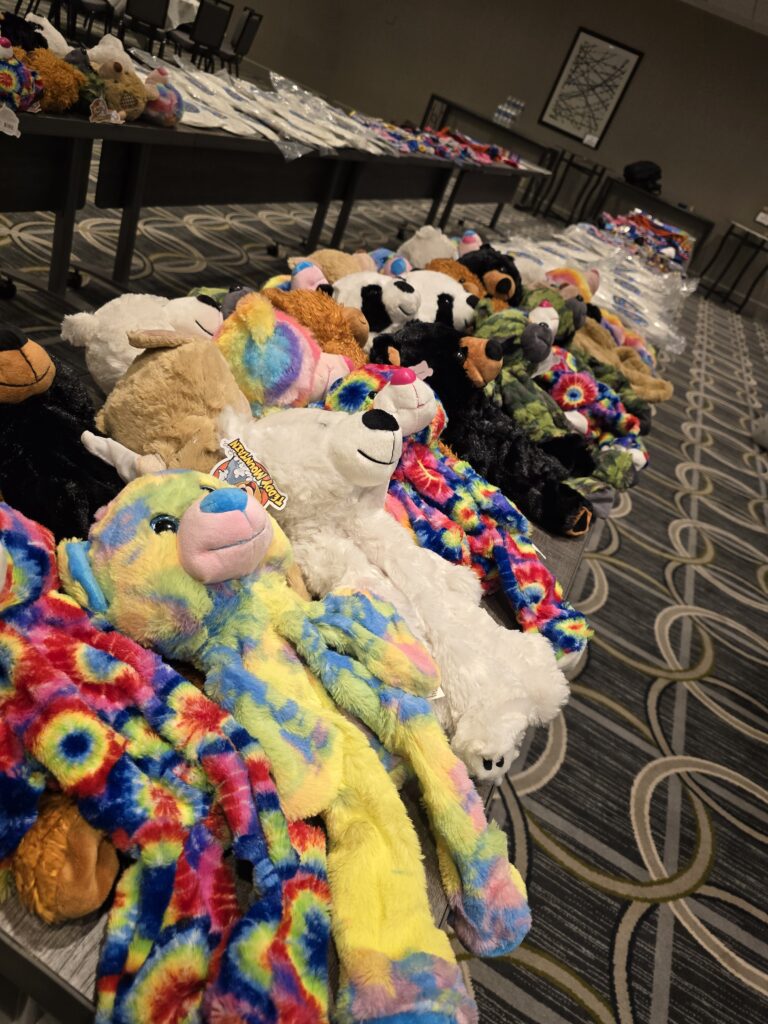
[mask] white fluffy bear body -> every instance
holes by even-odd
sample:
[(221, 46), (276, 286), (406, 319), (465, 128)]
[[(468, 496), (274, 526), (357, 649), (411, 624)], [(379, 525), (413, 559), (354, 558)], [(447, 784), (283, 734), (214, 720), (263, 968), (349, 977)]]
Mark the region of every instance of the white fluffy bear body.
[(140, 350), (131, 346), (128, 339), (128, 332), (146, 330), (167, 330), (180, 333), (212, 337), (221, 324), (222, 316), (217, 306), (205, 298), (189, 297), (170, 299), (153, 295), (128, 293), (110, 301), (92, 313), (83, 312), (65, 316), (61, 330), (62, 339), (75, 346), (85, 348), (86, 362), (89, 372), (104, 394), (108, 394), (138, 355)]
[(445, 697), (435, 700), (435, 709), (456, 751), (478, 779), (498, 781), (506, 772), (529, 725), (548, 723), (567, 699), (568, 686), (547, 640), (537, 633), (522, 633), (500, 627), (480, 605), (482, 594), (479, 580), (469, 568), (457, 566), (416, 545), (408, 531), (384, 510), (385, 492), (401, 452), (402, 442), (398, 422), (386, 412), (386, 388), (376, 401), (377, 409), (352, 415), (318, 409), (295, 409), (276, 412), (261, 420), (243, 420), (226, 412), (221, 422), (222, 436), (238, 436), (265, 465), (287, 498), (285, 508), (275, 514), (292, 542), (296, 559), (310, 590), (320, 597), (335, 587), (367, 588), (392, 602), (439, 664)]

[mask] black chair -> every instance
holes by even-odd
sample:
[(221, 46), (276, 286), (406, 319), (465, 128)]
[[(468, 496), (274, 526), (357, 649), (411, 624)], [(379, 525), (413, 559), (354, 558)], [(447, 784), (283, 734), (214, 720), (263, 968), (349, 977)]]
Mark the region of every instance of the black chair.
[(218, 52), (218, 56), (222, 63), (222, 67), (226, 66), (231, 74), (234, 66), (234, 75), (239, 76), (240, 60), (248, 54), (261, 24), (263, 16), (252, 8), (245, 6), (239, 24), (231, 39), (231, 48), (222, 46)]
[(170, 0), (127, 0), (126, 8), (120, 23), (118, 31), (119, 38), (123, 41), (126, 28), (146, 37), (148, 50), (152, 54), (155, 41), (159, 43), (159, 58), (163, 57), (166, 40), (166, 30), (168, 11)]
[(114, 8), (105, 0), (77, 0), (76, 9), (76, 14), (82, 14), (84, 18), (84, 25), (88, 44), (92, 41), (92, 31), (95, 20), (104, 20), (104, 34), (111, 32), (114, 16)]
[(215, 68), (214, 59), (221, 47), (233, 10), (233, 4), (220, 0), (200, 0), (197, 16), (189, 33), (179, 30), (169, 31), (168, 38), (175, 47), (177, 55), (182, 51), (190, 52), (193, 63), (199, 61), (207, 71), (213, 72)]

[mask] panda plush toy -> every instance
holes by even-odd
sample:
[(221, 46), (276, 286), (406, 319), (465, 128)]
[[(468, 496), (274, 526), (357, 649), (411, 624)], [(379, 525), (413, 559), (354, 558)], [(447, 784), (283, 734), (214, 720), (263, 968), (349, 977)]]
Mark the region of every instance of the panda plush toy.
[(421, 298), (414, 285), (402, 278), (366, 271), (348, 274), (337, 280), (333, 287), (333, 297), (341, 305), (360, 309), (369, 324), (369, 337), (365, 350), (367, 351), (376, 335), (396, 330), (417, 315)]
[(404, 280), (413, 285), (421, 298), (416, 319), (428, 323), (440, 323), (463, 332), (474, 324), (476, 307), (479, 301), (478, 297), (467, 292), (461, 284), (446, 274), (430, 270), (415, 270), (403, 275)]

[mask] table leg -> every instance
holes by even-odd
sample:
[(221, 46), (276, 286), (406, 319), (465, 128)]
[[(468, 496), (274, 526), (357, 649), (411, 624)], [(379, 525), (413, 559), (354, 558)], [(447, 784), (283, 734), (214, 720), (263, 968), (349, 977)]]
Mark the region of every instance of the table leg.
[[(758, 284), (768, 271), (768, 261), (755, 277), (745, 296), (740, 305), (736, 307), (738, 313), (742, 313), (750, 299), (755, 289)], [(759, 252), (764, 252), (766, 251), (761, 244)]]
[(732, 255), (723, 268), (720, 273), (713, 281), (705, 293), (706, 298), (710, 298), (717, 287), (730, 269), (737, 257), (741, 249), (741, 243), (742, 239), (730, 228), (728, 234), (734, 236), (736, 243)]
[(721, 297), (723, 303), (728, 303), (735, 289), (744, 276), (746, 272), (752, 264), (761, 249), (760, 245), (754, 245), (752, 253), (746, 261), (741, 269), (737, 274), (725, 295)]
[(489, 228), (495, 230), (498, 222), (502, 214), (505, 205), (504, 201), (497, 204), (497, 205), (489, 224)]
[(322, 232), (330, 204), (333, 198), (343, 168), (347, 166), (346, 162), (340, 159), (335, 162), (329, 177), (325, 192), (317, 207), (307, 240), (307, 253), (313, 252), (316, 248)]
[(713, 256), (702, 270), (700, 274), (700, 278), (703, 282), (705, 276), (713, 265), (714, 265), (724, 249), (728, 239), (733, 232), (733, 225), (731, 224), (728, 229), (728, 230), (722, 238)]
[(67, 157), (64, 170), (64, 201), (62, 206), (56, 213), (48, 282), (49, 291), (54, 295), (63, 296), (66, 291), (71, 255), (76, 216), (90, 163), (92, 144), (90, 140), (73, 140), (69, 142)]
[(74, 41), (76, 31), (77, 15), (77, 5), (76, 0), (65, 0), (67, 8), (67, 36), (69, 41)]
[(467, 172), (464, 170), (459, 170), (457, 177), (446, 204), (439, 222), (439, 228), (444, 231), (459, 195), (462, 183)]
[(432, 225), (437, 215), (438, 210), (443, 199), (447, 188), (453, 175), (453, 167), (451, 167), (441, 179), (435, 194), (425, 222), (426, 225)]
[(339, 248), (345, 232), (358, 189), (360, 179), (365, 165), (360, 162), (355, 164), (349, 179), (343, 203), (333, 233), (330, 244), (330, 248)]
[(123, 209), (114, 266), (113, 279), (117, 284), (126, 284), (130, 278), (132, 259), (142, 204), (143, 191), (150, 157), (150, 147), (138, 144), (131, 147), (129, 151), (126, 187), (128, 199)]

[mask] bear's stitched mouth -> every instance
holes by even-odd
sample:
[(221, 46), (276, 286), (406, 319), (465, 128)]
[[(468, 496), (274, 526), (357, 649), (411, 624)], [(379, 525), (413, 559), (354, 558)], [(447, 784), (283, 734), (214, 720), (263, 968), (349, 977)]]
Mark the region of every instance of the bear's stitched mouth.
[(215, 551), (217, 552), (246, 545), (258, 539), (263, 533), (266, 528), (266, 524), (261, 530), (244, 539), (217, 547), (208, 549), (211, 552)]
[(385, 466), (389, 466), (394, 464), (395, 460), (384, 461), (376, 459), (369, 455), (361, 449), (357, 449), (358, 453), (368, 460), (374, 463)]
[(196, 325), (205, 333), (212, 338), (214, 333), (208, 330), (197, 320), (195, 320)]

